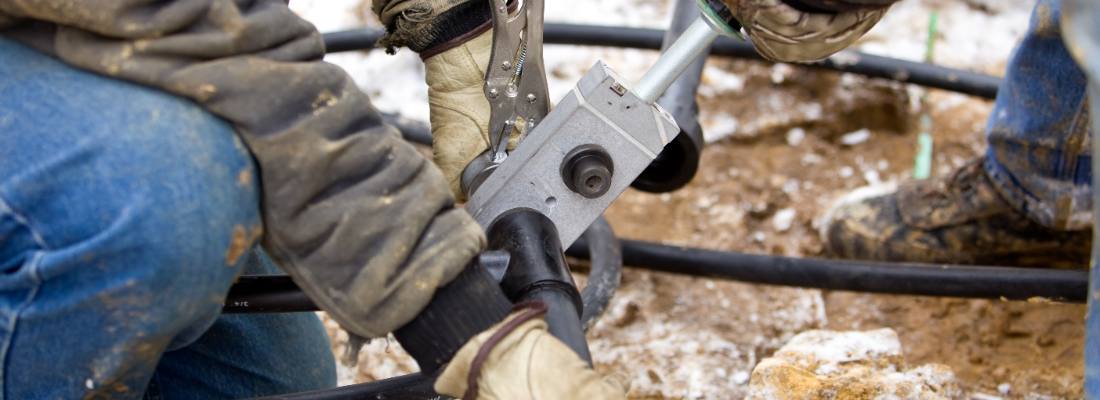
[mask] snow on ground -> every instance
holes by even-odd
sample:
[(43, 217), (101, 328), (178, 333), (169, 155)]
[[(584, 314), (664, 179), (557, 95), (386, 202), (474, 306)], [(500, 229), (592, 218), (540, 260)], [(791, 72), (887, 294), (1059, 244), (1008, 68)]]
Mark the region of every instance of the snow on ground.
[[(971, 0), (967, 1), (909, 0), (895, 5), (882, 21), (854, 47), (863, 51), (911, 60), (923, 59), (930, 8), (939, 10), (940, 18), (934, 57), (937, 62), (949, 66), (999, 74), (1017, 40), (1025, 33), (1032, 0)], [(401, 50), (394, 57), (379, 51), (333, 54), (326, 59), (345, 68), (383, 111), (398, 112), (410, 118), (426, 121), (428, 116), (427, 88), (423, 81), (423, 67), (418, 57), (409, 50)], [(637, 80), (657, 57), (653, 51), (548, 45), (544, 51), (551, 98), (560, 99), (595, 62), (602, 59), (628, 80)], [(666, 27), (669, 16), (670, 1), (665, 0), (556, 0), (546, 4), (546, 21), (656, 28)], [(360, 6), (362, 0), (294, 0), (291, 7), (316, 25), (323, 32), (367, 26), (380, 27), (376, 19)], [(741, 90), (744, 78), (709, 66), (700, 93), (710, 98), (719, 93)], [(735, 134), (741, 126), (727, 116), (704, 118), (705, 131), (718, 132), (711, 140)], [(776, 79), (782, 80), (790, 68), (776, 66)]]

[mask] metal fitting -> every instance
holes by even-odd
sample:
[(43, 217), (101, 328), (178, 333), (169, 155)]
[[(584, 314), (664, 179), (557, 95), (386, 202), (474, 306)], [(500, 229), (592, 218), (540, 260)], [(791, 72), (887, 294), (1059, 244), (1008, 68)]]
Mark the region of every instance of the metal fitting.
[(460, 177), (460, 189), (468, 196), (472, 196), (473, 192), (480, 186), (497, 167), (499, 164), (492, 161), (492, 154), (488, 151), (481, 154), (470, 161), (464, 169)]
[(576, 147), (565, 156), (561, 169), (561, 175), (567, 187), (571, 190), (587, 198), (597, 198), (607, 193), (611, 185), (614, 171), (614, 166), (611, 158), (607, 151), (597, 145), (588, 144)]

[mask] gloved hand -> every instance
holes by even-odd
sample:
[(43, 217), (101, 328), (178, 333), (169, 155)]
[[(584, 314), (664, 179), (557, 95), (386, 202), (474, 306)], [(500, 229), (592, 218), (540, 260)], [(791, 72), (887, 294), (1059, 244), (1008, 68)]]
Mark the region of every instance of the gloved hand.
[(438, 393), (468, 400), (581, 399), (597, 400), (625, 399), (625, 389), (602, 378), (562, 342), (548, 333), (546, 323), (540, 316), (546, 309), (542, 308), (526, 308), (515, 312), (502, 322), (469, 340), (458, 352), (436, 381), (434, 388)]
[(434, 160), (443, 172), (455, 197), (461, 202), (466, 198), (460, 187), (460, 176), (466, 165), (489, 147), (488, 127), (490, 115), (490, 107), (483, 90), (486, 69), (491, 55), (492, 41), (492, 30), (488, 30), (465, 43), (424, 59), (426, 70), (426, 81), (429, 87), (430, 120), (432, 131)]
[(769, 60), (785, 62), (804, 62), (822, 59), (847, 47), (872, 28), (882, 17), (892, 1), (888, 0), (722, 0), (749, 35), (757, 52)]

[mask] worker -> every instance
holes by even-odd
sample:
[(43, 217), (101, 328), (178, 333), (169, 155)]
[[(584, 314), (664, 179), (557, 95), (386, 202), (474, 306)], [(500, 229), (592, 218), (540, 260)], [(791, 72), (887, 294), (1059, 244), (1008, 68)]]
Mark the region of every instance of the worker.
[[(438, 169), (388, 126), (344, 70), (321, 61), (325, 49), (316, 29), (289, 10), (284, 0), (36, 0), (0, 0), (0, 272), (0, 398), (239, 398), (331, 387), (335, 382), (333, 361), (322, 326), (313, 314), (219, 315), (228, 288), (240, 273), (286, 273), (345, 330), (368, 339), (394, 333), (442, 394), (482, 399), (563, 398), (622, 399), (625, 390), (604, 380), (548, 332), (536, 306), (516, 310), (483, 269), (468, 267), (485, 245), (484, 233), (449, 193), (465, 161), (485, 149), (488, 106), (481, 89), (491, 41), (487, 1), (377, 0), (373, 6), (388, 30), (384, 45), (411, 48), (425, 58)], [(855, 40), (881, 17), (882, 8), (866, 9), (869, 0), (727, 0), (729, 15), (741, 22), (764, 54), (783, 59), (816, 59)]]
[[(1064, 6), (1062, 0), (1039, 0), (1033, 9), (1028, 30), (1011, 57), (986, 126), (987, 150), (941, 179), (907, 182), (894, 189), (857, 191), (845, 196), (825, 215), (822, 232), (827, 252), (840, 257), (875, 260), (1085, 268), (1097, 268), (1089, 259), (1093, 238), (1092, 139), (1096, 106), (1088, 100), (1089, 77), (1096, 96), (1100, 77), (1096, 58), (1099, 15), (1094, 0), (1066, 0)], [(1086, 398), (1100, 398), (1100, 304), (1096, 295), (1090, 295), (1086, 320), (1083, 388)], [(1100, 290), (1100, 280), (1094, 269), (1090, 278), (1090, 294)]]
[(1061, 0), (1041, 0), (1034, 6), (1028, 31), (1012, 55), (986, 127), (987, 151), (942, 178), (909, 182), (885, 191), (864, 190), (846, 197), (827, 213), (822, 231), (827, 250), (834, 255), (847, 258), (900, 261), (1086, 267), (1091, 245), (1091, 171), (1090, 128), (1085, 75), (1068, 52), (1061, 33)]

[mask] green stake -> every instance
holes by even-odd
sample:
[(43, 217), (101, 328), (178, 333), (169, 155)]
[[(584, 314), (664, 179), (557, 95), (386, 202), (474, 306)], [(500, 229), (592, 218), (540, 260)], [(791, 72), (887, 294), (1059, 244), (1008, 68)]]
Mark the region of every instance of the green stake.
[[(927, 92), (922, 95), (921, 102), (923, 110), (920, 117), (920, 132), (917, 139), (917, 150), (914, 163), (913, 178), (919, 180), (928, 179), (931, 175), (931, 166), (933, 158), (934, 141), (930, 132), (932, 128), (932, 120), (927, 111), (928, 106), (927, 101)], [(930, 15), (928, 30), (928, 35), (926, 41), (925, 62), (932, 63), (934, 56), (934, 48), (938, 19), (938, 13), (934, 10)]]

